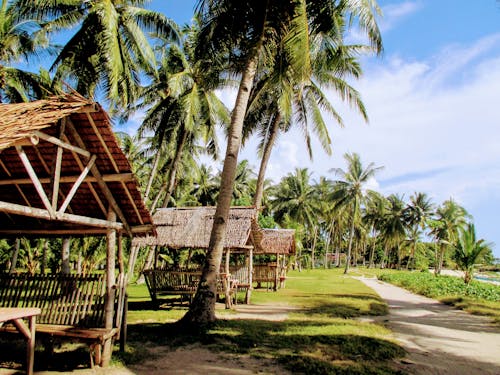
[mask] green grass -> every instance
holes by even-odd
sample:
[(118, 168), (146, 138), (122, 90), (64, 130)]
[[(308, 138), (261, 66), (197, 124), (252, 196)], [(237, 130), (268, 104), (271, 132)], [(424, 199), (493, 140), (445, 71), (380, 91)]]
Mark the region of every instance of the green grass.
[[(290, 273), (285, 288), (277, 292), (254, 290), (251, 303), (295, 306), (287, 321), (277, 322), (257, 320), (220, 320), (209, 329), (196, 333), (179, 330), (178, 325), (164, 322), (177, 319), (177, 314), (187, 311), (177, 308), (163, 308), (158, 311), (129, 309), (129, 322), (136, 322), (129, 326), (128, 352), (120, 358), (126, 364), (136, 363), (148, 359), (147, 346), (165, 345), (174, 348), (199, 342), (209, 349), (229, 356), (246, 355), (275, 361), (294, 373), (313, 374), (395, 374), (399, 372), (391, 368), (391, 360), (404, 355), (404, 350), (391, 339), (391, 332), (381, 326), (354, 319), (363, 315), (384, 315), (387, 311), (387, 305), (370, 289), (355, 279), (343, 276), (340, 270), (316, 270)], [(130, 305), (149, 302), (142, 286), (130, 288)], [(154, 322), (143, 319), (146, 317), (159, 320)]]
[(409, 272), (401, 271), (396, 273), (384, 274), (379, 275), (380, 279), (405, 288), (411, 291), (428, 297), (437, 299), (445, 303), (474, 314), (488, 316), (492, 317), (496, 324), (500, 325), (500, 286), (476, 281), (472, 281), (469, 285), (465, 284), (461, 278), (449, 276), (434, 276), (434, 274), (427, 272)]

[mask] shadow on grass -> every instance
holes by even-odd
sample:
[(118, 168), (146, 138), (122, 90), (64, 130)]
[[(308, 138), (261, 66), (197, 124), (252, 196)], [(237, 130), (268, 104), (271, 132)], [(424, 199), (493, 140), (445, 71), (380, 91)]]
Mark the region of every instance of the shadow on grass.
[(162, 345), (171, 347), (172, 349), (200, 342), (206, 348), (214, 351), (247, 355), (258, 358), (272, 358), (291, 371), (297, 374), (297, 366), (304, 366), (298, 373), (315, 374), (335, 374), (339, 373), (354, 374), (397, 374), (398, 372), (389, 368), (388, 361), (405, 355), (405, 351), (399, 346), (386, 340), (359, 335), (331, 334), (310, 334), (307, 330), (329, 325), (317, 320), (308, 321), (293, 320), (281, 322), (274, 322), (258, 320), (219, 320), (209, 328), (197, 332), (187, 331), (177, 324), (145, 324), (129, 326), (129, 352), (122, 356), (123, 361), (130, 365), (146, 359), (132, 355), (147, 343), (151, 345)]

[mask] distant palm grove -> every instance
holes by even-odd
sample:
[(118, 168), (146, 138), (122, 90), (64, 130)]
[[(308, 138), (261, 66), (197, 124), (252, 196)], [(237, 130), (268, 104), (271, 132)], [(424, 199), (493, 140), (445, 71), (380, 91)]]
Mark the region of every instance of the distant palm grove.
[[(343, 101), (367, 120), (368, 116), (360, 95), (351, 84), (362, 75), (360, 56), (382, 53), (382, 42), (376, 20), (379, 10), (376, 2), (347, 0), (327, 1), (310, 0), (270, 1), (265, 5), (258, 1), (200, 0), (191, 25), (178, 26), (166, 15), (148, 9), (144, 0), (53, 0), (2, 0), (0, 15), (0, 102), (9, 103), (36, 100), (73, 91), (102, 102), (115, 122), (124, 122), (133, 116), (140, 116), (141, 123), (135, 134), (115, 133), (140, 183), (146, 206), (153, 212), (161, 207), (219, 206), (218, 215), (227, 215), (228, 205), (255, 206), (260, 210), (259, 222), (262, 227), (296, 229), (297, 252), (289, 267), (344, 267), (346, 272), (357, 265), (385, 268), (427, 269), (432, 266), (438, 274), (443, 267), (458, 267), (468, 273), (476, 263), (492, 263), (491, 245), (476, 238), (471, 215), (451, 198), (443, 202), (435, 202), (424, 192), (384, 195), (369, 189), (382, 166), (364, 162), (357, 153), (346, 154), (343, 168), (332, 169), (330, 175), (317, 177), (310, 170), (298, 168), (276, 183), (265, 179), (267, 165), (282, 134), (295, 127), (301, 130), (305, 150), (312, 156), (311, 137), (316, 137), (326, 153), (331, 154), (330, 126), (345, 125), (330, 98)], [(24, 241), (19, 248), (18, 266), (33, 272), (56, 267), (61, 240)], [(73, 239), (72, 259), (82, 273), (98, 268), (105, 258), (105, 246), (100, 238)], [(246, 160), (237, 161), (240, 146), (252, 136), (259, 139), (259, 169)], [(12, 268), (14, 241), (1, 240), (0, 261), (4, 269)], [(224, 89), (238, 91), (234, 108), (228, 108), (217, 93)], [(352, 27), (358, 27), (366, 36), (366, 44), (351, 44), (347, 36)], [(203, 156), (213, 157), (214, 163), (225, 163), (220, 172), (199, 160)], [(220, 151), (229, 142), (224, 155)]]

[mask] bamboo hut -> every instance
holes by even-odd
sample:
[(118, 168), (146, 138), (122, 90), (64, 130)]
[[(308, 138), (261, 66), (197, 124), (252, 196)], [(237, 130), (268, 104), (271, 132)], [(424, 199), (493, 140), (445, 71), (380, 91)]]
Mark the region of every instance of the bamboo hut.
[[(186, 208), (169, 208), (159, 209), (153, 216), (153, 222), (157, 235), (133, 239), (131, 254), (132, 259), (130, 263), (129, 274), (132, 271), (137, 254), (140, 248), (150, 247), (150, 255), (159, 247), (166, 247), (174, 249), (208, 249), (215, 211), (216, 207), (190, 207)], [(252, 279), (253, 240), (252, 231), (256, 224), (256, 209), (252, 207), (231, 207), (229, 215), (229, 220), (227, 224), (227, 234), (224, 248), (225, 252), (223, 272), (238, 280), (239, 288), (246, 288), (246, 300), (249, 304), (251, 291)], [(230, 254), (245, 254), (244, 264), (229, 266)], [(162, 266), (157, 264), (157, 256), (151, 256), (144, 269), (160, 270)]]
[(253, 268), (254, 274), (253, 280), (259, 287), (262, 283), (266, 283), (268, 287), (272, 285), (273, 290), (277, 290), (279, 286), (283, 287), (286, 279), (287, 260), (290, 255), (294, 255), (296, 250), (295, 237), (295, 230), (291, 229), (270, 229), (262, 228), (254, 231), (254, 240), (256, 244), (254, 252), (254, 256), (263, 255), (271, 255), (275, 257), (274, 261), (263, 263), (264, 264), (255, 263)]
[[(20, 235), (28, 237), (107, 236), (107, 260), (105, 322), (106, 328), (110, 328), (113, 318), (113, 295), (116, 282), (114, 269), (117, 251), (121, 274), (123, 271), (120, 236), (141, 236), (154, 233), (151, 217), (143, 202), (128, 160), (121, 150), (112, 131), (110, 119), (100, 105), (75, 94), (70, 94), (27, 103), (0, 104), (0, 237), (16, 237)], [(111, 358), (111, 343), (109, 339), (104, 346), (101, 365), (106, 366)]]

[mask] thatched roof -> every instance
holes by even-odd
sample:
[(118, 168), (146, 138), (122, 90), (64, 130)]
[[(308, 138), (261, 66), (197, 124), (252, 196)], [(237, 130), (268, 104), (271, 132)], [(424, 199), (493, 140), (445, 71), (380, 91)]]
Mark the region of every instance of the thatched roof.
[(260, 229), (259, 234), (254, 236), (258, 245), (255, 247), (254, 254), (294, 254), (296, 249), (295, 238), (295, 230), (291, 229)]
[[(216, 207), (191, 207), (189, 208), (169, 208), (159, 209), (153, 216), (153, 221), (157, 235), (133, 239), (133, 245), (142, 246), (152, 245), (163, 246), (177, 249), (184, 248), (189, 248), (208, 249), (210, 237)], [(257, 213), (255, 208), (251, 207), (231, 207), (229, 215), (229, 220), (227, 224), (227, 231), (225, 248), (236, 249), (245, 249), (252, 245), (251, 234), (252, 222), (255, 222)]]
[[(0, 104), (0, 235), (15, 235), (20, 233), (24, 235), (103, 234), (110, 223), (107, 216), (108, 208), (112, 207), (118, 215), (116, 229), (129, 233), (152, 233), (151, 217), (143, 202), (129, 163), (119, 146), (112, 130), (110, 119), (100, 105), (77, 95), (66, 95), (28, 103), (10, 104)], [(58, 199), (51, 199), (54, 191)], [(69, 204), (63, 204), (69, 196)]]

